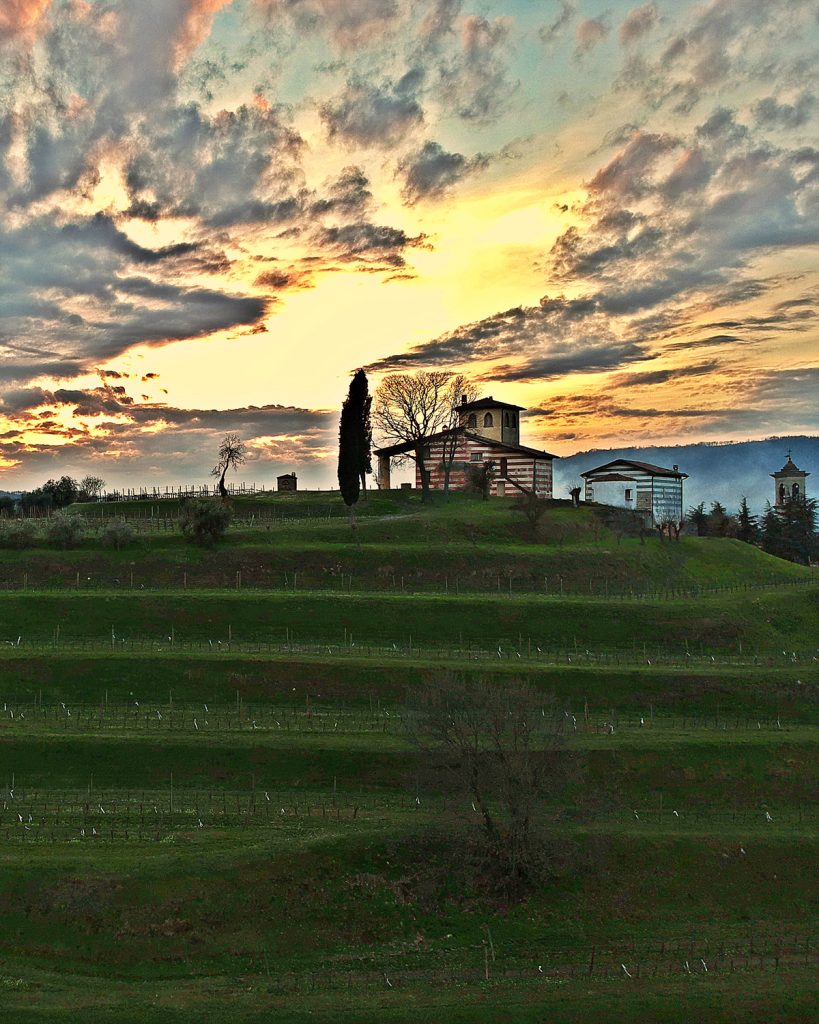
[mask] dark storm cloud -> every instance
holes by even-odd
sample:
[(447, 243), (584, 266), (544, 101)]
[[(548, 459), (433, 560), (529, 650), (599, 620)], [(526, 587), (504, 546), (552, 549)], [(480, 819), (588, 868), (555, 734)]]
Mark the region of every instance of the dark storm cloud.
[(715, 360), (692, 366), (687, 366), (637, 372), (621, 375), (614, 379), (612, 385), (618, 388), (624, 388), (660, 384), (689, 377), (695, 377), (707, 375), (718, 369), (720, 364)]
[(319, 112), (330, 140), (337, 140), (346, 145), (370, 147), (391, 147), (401, 141), (423, 122), (424, 114), (416, 94), (424, 75), (419, 71), (410, 71), (396, 82), (391, 80), (374, 81), (361, 78), (350, 78), (341, 94), (321, 105)]
[(490, 157), (481, 154), (469, 159), (462, 154), (447, 151), (436, 141), (427, 141), (422, 147), (401, 159), (398, 164), (398, 171), (404, 180), (402, 195), (406, 203), (410, 205), (426, 199), (442, 197), (456, 184), (471, 174), (489, 167)]
[(766, 128), (791, 129), (801, 127), (810, 121), (816, 106), (816, 97), (811, 93), (803, 91), (794, 103), (780, 103), (772, 95), (757, 102), (752, 108), (757, 124)]

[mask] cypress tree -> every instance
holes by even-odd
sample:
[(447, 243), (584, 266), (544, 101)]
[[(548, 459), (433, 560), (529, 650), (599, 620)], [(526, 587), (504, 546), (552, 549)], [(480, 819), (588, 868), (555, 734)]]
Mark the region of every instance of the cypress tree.
[(366, 473), (371, 471), (371, 438), (370, 411), (372, 399), (369, 394), (367, 378), (364, 370), (358, 370), (350, 384), (347, 397), (343, 404), (340, 418), (339, 441), (338, 479), (341, 493), (346, 505), (351, 508), (359, 499), (361, 488), (366, 485)]
[(749, 507), (747, 503), (747, 498), (743, 495), (741, 502), (736, 518), (737, 530), (736, 535), (739, 540), (751, 544), (755, 543), (759, 536), (759, 529), (757, 517), (751, 514)]

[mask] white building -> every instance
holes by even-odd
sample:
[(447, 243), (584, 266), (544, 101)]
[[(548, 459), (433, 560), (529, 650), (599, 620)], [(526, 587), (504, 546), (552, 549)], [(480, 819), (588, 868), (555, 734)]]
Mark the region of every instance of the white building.
[(585, 482), (585, 501), (625, 508), (644, 514), (646, 525), (651, 526), (667, 522), (681, 523), (683, 517), (683, 480), (687, 478), (687, 474), (681, 473), (676, 465), (669, 469), (646, 463), (623, 459), (618, 459), (581, 474)]

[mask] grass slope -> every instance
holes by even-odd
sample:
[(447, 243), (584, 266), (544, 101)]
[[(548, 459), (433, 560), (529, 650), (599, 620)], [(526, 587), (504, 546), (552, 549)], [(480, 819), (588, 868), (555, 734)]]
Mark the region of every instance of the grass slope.
[[(812, 946), (815, 846), (816, 713), (819, 594), (808, 572), (731, 541), (618, 542), (592, 513), (556, 503), (533, 538), (506, 505), (457, 497), (448, 505), (421, 510), (415, 494), (371, 495), (353, 533), (332, 495), (271, 496), (234, 502), (242, 525), (219, 550), (192, 549), (157, 522), (171, 504), (135, 502), (116, 509), (140, 520), (139, 544), (113, 553), (93, 534), (75, 551), (1, 552), (0, 638), (46, 641), (37, 651), (6, 645), (0, 653), (0, 922), (0, 989), (4, 1020), (138, 1022), (313, 1020), (356, 1022), (806, 1021), (817, 994)], [(575, 768), (555, 801), (550, 873), (522, 900), (491, 889), (469, 839), (475, 823), (468, 801), (448, 790), (406, 738), (400, 722), (404, 696), (443, 665), (472, 677), (528, 678), (581, 723), (561, 753)], [(583, 646), (625, 651), (622, 664), (539, 664), (527, 657), (529, 637), (582, 654)], [(652, 664), (652, 651), (672, 644), (734, 654), (742, 641), (746, 654), (737, 662)], [(149, 649), (82, 652), (49, 645), (59, 625), (61, 645), (81, 638), (152, 637)], [(616, 598), (603, 590), (628, 583), (651, 591), (702, 585), (732, 589), (698, 597)], [(441, 657), (440, 645), (460, 648), (463, 639), (494, 653), (493, 643), (523, 647), (521, 660)], [(184, 650), (185, 641), (274, 639), (270, 652)], [(399, 658), (350, 647), (350, 633), (358, 646), (377, 639), (415, 644)], [(454, 575), (491, 594), (411, 593), (450, 584)], [(345, 643), (311, 653), (281, 647), (281, 638)], [(327, 593), (292, 592), (292, 571), (320, 580)], [(543, 575), (584, 596), (537, 595)], [(758, 584), (790, 581), (800, 586), (756, 591)], [(108, 506), (77, 510), (108, 517)], [(755, 665), (748, 647), (766, 652)]]

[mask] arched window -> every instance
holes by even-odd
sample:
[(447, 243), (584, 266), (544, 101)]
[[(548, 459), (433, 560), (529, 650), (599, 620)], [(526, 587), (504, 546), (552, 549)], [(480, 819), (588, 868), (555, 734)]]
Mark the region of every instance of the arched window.
[(795, 481), (792, 485), (791, 491), (792, 499), (797, 500), (799, 497), (799, 491), (800, 493), (799, 484)]
[(786, 493), (785, 485), (780, 483), (779, 492), (779, 500), (780, 504), (784, 504), (785, 497)]
[(505, 415), (505, 425), (508, 426), (510, 425), (510, 417), (508, 411)]
[(513, 413), (512, 416), (512, 425), (513, 427), (517, 427), (518, 423), (517, 418), (517, 414)]
[(492, 427), (494, 424), (493, 417), (491, 413), (486, 413), (484, 417), (484, 421), (483, 423), (484, 427)]
[(477, 415), (473, 413), (469, 415), (467, 422), (467, 428), (473, 428), (477, 427)]

